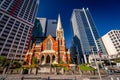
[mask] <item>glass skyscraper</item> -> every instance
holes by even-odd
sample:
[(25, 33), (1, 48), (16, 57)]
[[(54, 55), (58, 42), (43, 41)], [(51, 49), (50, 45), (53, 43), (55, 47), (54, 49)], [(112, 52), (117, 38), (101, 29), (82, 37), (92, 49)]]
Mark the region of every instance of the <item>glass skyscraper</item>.
[(84, 62), (84, 60), (86, 64), (87, 63), (87, 59), (86, 55), (89, 55), (91, 53), (91, 49), (93, 46), (95, 51), (96, 50), (97, 52), (98, 48), (97, 43), (96, 41), (99, 37), (98, 33), (96, 29), (95, 25), (89, 10), (88, 8), (86, 9), (82, 8), (84, 9), (74, 9), (71, 17), (71, 21), (73, 36), (73, 41), (74, 45), (76, 48), (77, 53), (79, 53), (78, 56), (80, 58), (81, 62)]
[(32, 33), (33, 36), (36, 37), (42, 37), (43, 35), (42, 30), (42, 26), (39, 19), (35, 19), (34, 27)]
[(47, 19), (45, 18), (39, 18), (38, 16), (37, 20), (39, 20), (39, 24), (42, 26), (40, 26), (42, 29), (42, 37), (45, 37), (46, 29)]
[(0, 56), (5, 56), (9, 59), (13, 59), (22, 60), (28, 48), (28, 47), (32, 33), (32, 31), (34, 24), (35, 17), (36, 15), (39, 2), (38, 0), (0, 0)]
[(46, 36), (51, 35), (54, 37), (56, 37), (56, 33), (57, 25), (57, 20), (52, 19), (48, 19), (47, 21), (46, 32)]

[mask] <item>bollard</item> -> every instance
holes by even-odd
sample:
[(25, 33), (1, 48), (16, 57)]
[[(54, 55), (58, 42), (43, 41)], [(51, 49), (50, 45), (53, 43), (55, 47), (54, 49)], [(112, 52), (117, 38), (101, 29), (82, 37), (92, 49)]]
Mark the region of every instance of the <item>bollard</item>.
[(24, 80), (24, 76), (23, 77), (22, 75), (21, 80)]
[(48, 80), (50, 80), (50, 77), (48, 75)]
[(115, 80), (112, 78), (111, 76), (111, 80)]
[(75, 80), (77, 80), (76, 77), (75, 75)]
[(117, 80), (120, 80), (119, 76), (118, 78), (117, 76)]

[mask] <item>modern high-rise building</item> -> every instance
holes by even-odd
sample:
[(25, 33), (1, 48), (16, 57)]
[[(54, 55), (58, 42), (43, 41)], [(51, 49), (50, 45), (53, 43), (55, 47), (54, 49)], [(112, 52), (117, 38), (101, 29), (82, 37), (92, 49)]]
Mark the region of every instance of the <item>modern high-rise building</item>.
[(38, 19), (40, 23), (42, 28), (42, 35), (44, 38), (46, 31), (46, 23), (47, 21), (46, 20), (48, 19), (44, 18), (37, 18), (37, 21)]
[(102, 38), (100, 38), (97, 40), (98, 48), (99, 46), (99, 50), (101, 54), (102, 55), (107, 55), (108, 54), (105, 47), (103, 43)]
[(34, 24), (34, 22), (36, 15), (39, 2), (38, 0), (0, 0), (0, 54), (1, 56), (5, 56), (9, 59), (13, 59), (22, 60), (24, 56), (24, 55), (26, 52), (27, 51), (30, 40), (31, 34)]
[[(49, 35), (53, 35), (51, 36), (56, 37), (56, 32), (57, 24), (57, 20), (52, 19), (48, 19), (48, 20), (45, 18), (38, 18), (36, 19), (40, 21), (38, 22), (39, 21), (35, 21), (39, 24), (40, 24), (39, 28), (41, 25), (42, 29), (42, 36), (40, 37), (47, 37)], [(37, 26), (36, 24), (35, 28)]]
[(83, 64), (83, 62), (87, 63), (87, 60), (86, 55), (89, 55), (91, 52), (91, 48), (95, 47), (94, 48), (94, 50), (97, 51), (98, 49), (97, 43), (96, 41), (99, 37), (98, 33), (93, 20), (89, 10), (88, 8), (86, 9), (82, 8), (84, 9), (74, 9), (71, 17), (71, 21), (73, 36), (74, 46), (76, 46), (76, 50), (79, 54), (78, 57), (79, 55), (79, 59), (82, 60), (78, 62), (82, 62)]
[(107, 52), (109, 56), (118, 56), (119, 55), (120, 57), (120, 30), (112, 30), (110, 31), (103, 36), (101, 38), (105, 47)]
[(39, 20), (37, 19), (35, 19), (34, 28), (33, 26), (32, 36), (35, 37), (42, 37), (43, 35), (42, 25), (41, 24)]
[(57, 20), (48, 19), (47, 21), (46, 32), (46, 36), (51, 35), (54, 37), (56, 37), (56, 33), (57, 25)]

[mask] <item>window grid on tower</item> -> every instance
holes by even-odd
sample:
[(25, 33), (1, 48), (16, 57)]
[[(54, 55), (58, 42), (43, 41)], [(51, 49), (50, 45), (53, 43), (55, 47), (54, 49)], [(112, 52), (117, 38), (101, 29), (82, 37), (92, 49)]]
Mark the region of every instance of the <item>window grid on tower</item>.
[(28, 4), (29, 0), (24, 0), (24, 5), (22, 7), (21, 11), (19, 13), (19, 17), (22, 18), (24, 14), (27, 7), (27, 2)]
[(6, 10), (10, 4), (11, 2), (11, 0), (5, 0), (3, 4), (2, 3), (1, 8), (5, 9)]

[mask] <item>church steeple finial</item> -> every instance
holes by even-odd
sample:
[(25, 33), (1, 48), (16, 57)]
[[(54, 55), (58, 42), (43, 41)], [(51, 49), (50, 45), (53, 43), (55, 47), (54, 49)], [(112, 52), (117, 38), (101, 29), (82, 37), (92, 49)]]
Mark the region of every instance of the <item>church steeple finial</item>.
[(58, 18), (57, 29), (57, 30), (61, 30), (62, 29), (62, 25), (60, 17), (60, 13), (58, 16)]

